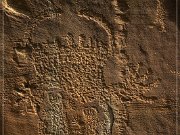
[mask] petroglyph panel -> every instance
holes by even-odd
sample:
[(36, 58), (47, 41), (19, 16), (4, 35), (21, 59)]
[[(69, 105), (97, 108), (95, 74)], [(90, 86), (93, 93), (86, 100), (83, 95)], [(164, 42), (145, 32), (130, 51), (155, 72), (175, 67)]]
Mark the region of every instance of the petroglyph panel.
[[(175, 134), (175, 91), (173, 85), (175, 81), (174, 57), (173, 47), (175, 35), (169, 34), (175, 32), (173, 19), (168, 20), (170, 9), (166, 10), (167, 4), (166, 0), (155, 0), (151, 1), (145, 0), (98, 0), (94, 1), (88, 0), (46, 0), (42, 1), (32, 0), (22, 0), (21, 2), (16, 0), (5, 0), (1, 3), (4, 8), (4, 13), (0, 14), (4, 18), (4, 22), (0, 22), (4, 27), (4, 32), (1, 38), (4, 42), (3, 50), (2, 64), (1, 81), (3, 85), (2, 92), (2, 98), (4, 105), (3, 115), (5, 119), (4, 130), (5, 135), (105, 135), (144, 135)], [(164, 52), (168, 52), (168, 57)]]
[[(46, 86), (47, 88), (53, 87), (57, 87), (68, 93), (71, 98), (75, 99), (82, 104), (92, 102), (95, 100), (102, 100), (102, 94), (106, 90), (103, 78), (103, 68), (109, 56), (111, 56), (112, 45), (108, 41), (109, 37), (105, 30), (95, 22), (91, 20), (87, 20), (86, 18), (75, 15), (79, 20), (68, 20), (71, 21), (75, 21), (77, 24), (72, 27), (76, 27), (76, 31), (72, 31), (71, 25), (66, 24), (62, 23), (67, 21), (58, 22), (59, 29), (65, 29), (65, 31), (57, 33), (56, 37), (50, 37), (50, 39), (37, 39), (35, 35), (36, 29), (33, 33), (32, 48), (32, 55), (34, 62), (34, 66), (36, 73), (36, 78), (41, 86), (42, 87)], [(81, 125), (73, 125), (78, 118), (73, 122), (70, 117), (82, 117), (81, 114), (75, 114), (78, 112), (73, 113), (73, 111), (68, 111), (67, 121), (70, 134), (84, 134), (90, 132), (95, 132), (93, 134), (99, 134), (103, 131), (95, 131), (99, 128), (98, 122), (93, 122), (95, 127), (94, 131), (90, 131)], [(78, 22), (81, 19), (81, 25), (83, 25), (82, 23), (87, 21), (88, 25), (89, 24), (87, 28), (78, 26)], [(51, 124), (50, 128), (47, 128), (48, 132), (52, 132), (54, 131), (49, 131), (50, 129), (54, 129), (55, 134), (56, 130), (52, 126), (54, 125), (50, 122), (46, 122)], [(49, 24), (49, 20), (41, 23)], [(97, 33), (94, 29), (100, 29)], [(56, 126), (58, 131), (58, 129), (61, 126)], [(51, 95), (55, 98), (56, 98), (56, 95)], [(63, 18), (67, 18), (65, 14)], [(99, 119), (99, 115), (97, 115), (97, 119)], [(39, 27), (39, 26), (37, 30), (39, 33)], [(92, 25), (93, 22), (96, 25)], [(108, 134), (107, 132), (103, 134)], [(57, 115), (61, 115), (60, 113)], [(72, 116), (70, 115), (72, 112)], [(52, 114), (53, 116), (56, 114)], [(107, 130), (103, 125), (103, 127)], [(62, 13), (62, 19), (63, 15)], [(49, 114), (46, 115), (49, 116)]]

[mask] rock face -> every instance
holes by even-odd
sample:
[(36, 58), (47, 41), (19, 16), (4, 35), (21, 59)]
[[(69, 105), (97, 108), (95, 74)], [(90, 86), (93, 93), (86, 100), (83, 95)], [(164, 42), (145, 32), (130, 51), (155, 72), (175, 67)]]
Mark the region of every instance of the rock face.
[(178, 131), (176, 112), (176, 102), (177, 93), (176, 84), (179, 77), (179, 71), (176, 75), (176, 0), (75, 0), (4, 0), (2, 4), (3, 12), (1, 9), (1, 28), (2, 32), (1, 39), (2, 43), (1, 48), (1, 95), (1, 102), (3, 103), (1, 111), (1, 127), (2, 135), (175, 135)]

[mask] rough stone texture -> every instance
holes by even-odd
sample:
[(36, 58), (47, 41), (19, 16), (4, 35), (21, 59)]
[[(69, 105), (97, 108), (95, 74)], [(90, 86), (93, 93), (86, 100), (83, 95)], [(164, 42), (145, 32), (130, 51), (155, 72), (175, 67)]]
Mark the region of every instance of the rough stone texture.
[[(176, 72), (175, 54), (176, 46), (176, 21), (175, 0), (66, 0), (3, 0), (4, 14), (4, 20), (2, 11), (0, 17), (4, 22), (4, 50), (1, 43), (1, 52), (2, 56), (0, 60), (2, 64), (1, 71), (1, 102), (4, 102), (3, 112), (1, 108), (1, 128), (4, 127), (5, 135), (175, 135), (176, 133)], [(1, 41), (3, 41), (3, 35), (1, 35)], [(3, 26), (3, 21), (1, 21), (1, 26)]]

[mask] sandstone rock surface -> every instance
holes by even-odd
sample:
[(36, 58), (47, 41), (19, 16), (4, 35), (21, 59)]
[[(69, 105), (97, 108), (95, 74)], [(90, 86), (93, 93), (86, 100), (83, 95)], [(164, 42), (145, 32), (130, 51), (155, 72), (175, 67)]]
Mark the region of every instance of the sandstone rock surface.
[(0, 15), (1, 19), (1, 28), (2, 34), (0, 38), (2, 42), (1, 49), (1, 78), (0, 82), (2, 107), (1, 112), (1, 127), (2, 135), (176, 135), (177, 131), (176, 103), (177, 91), (176, 86), (177, 82), (176, 77), (179, 77), (180, 73), (176, 73), (176, 1), (171, 0), (4, 0), (2, 4), (3, 10)]

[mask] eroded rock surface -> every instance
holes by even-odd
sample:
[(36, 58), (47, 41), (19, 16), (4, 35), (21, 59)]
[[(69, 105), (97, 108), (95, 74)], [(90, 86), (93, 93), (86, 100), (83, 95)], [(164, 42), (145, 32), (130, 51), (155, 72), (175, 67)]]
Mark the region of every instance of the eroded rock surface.
[(115, 135), (176, 135), (176, 86), (176, 69), (175, 56), (176, 42), (175, 7), (175, 0), (170, 3), (166, 0), (68, 0), (4, 0), (2, 4), (4, 8), (4, 14), (1, 12), (4, 21), (0, 22), (2, 27), (4, 22), (4, 34), (1, 38), (5, 45), (1, 47), (3, 61), (1, 79), (3, 98), (4, 103), (2, 119), (5, 135)]

